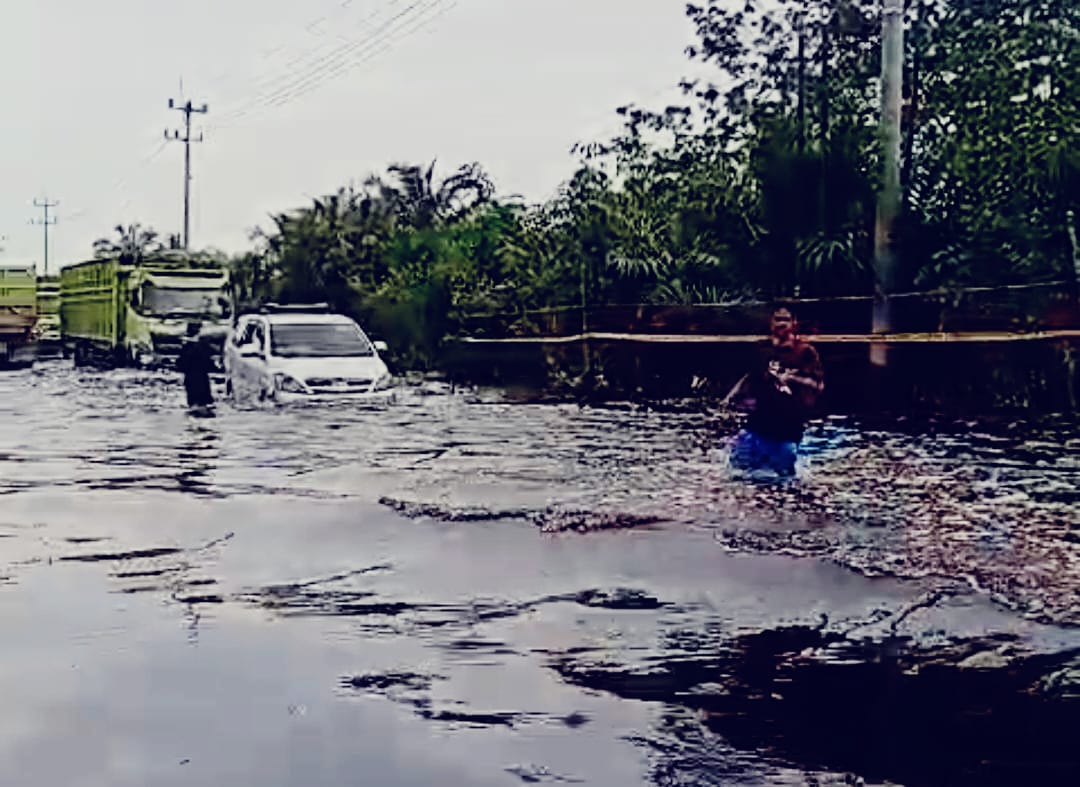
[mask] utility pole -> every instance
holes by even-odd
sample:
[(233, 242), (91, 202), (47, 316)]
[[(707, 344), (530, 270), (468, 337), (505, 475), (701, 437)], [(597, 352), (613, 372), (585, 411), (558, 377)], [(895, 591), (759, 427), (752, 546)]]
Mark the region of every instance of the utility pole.
[(58, 205), (59, 201), (51, 201), (46, 198), (40, 201), (35, 197), (34, 205), (43, 209), (43, 219), (39, 220), (32, 220), (31, 223), (43, 225), (44, 234), (44, 268), (43, 275), (48, 276), (48, 229), (50, 225), (55, 225), (57, 221), (55, 214), (50, 220), (49, 209)]
[[(875, 287), (872, 320), (872, 334), (883, 334), (892, 330), (889, 298), (895, 287), (895, 224), (899, 211), (901, 185), (900, 181), (901, 117), (903, 66), (903, 0), (882, 0), (882, 35), (881, 114), (883, 178), (878, 200), (874, 244)], [(872, 342), (870, 353), (871, 364), (884, 368), (887, 364), (887, 348), (882, 342)]]
[(1080, 244), (1077, 239), (1075, 212), (1071, 209), (1066, 211), (1067, 232), (1070, 242), (1072, 264), (1073, 282), (1074, 288), (1080, 291)]
[(179, 131), (175, 130), (170, 134), (169, 130), (165, 131), (165, 140), (183, 141), (185, 148), (184, 192), (183, 248), (187, 250), (189, 245), (190, 211), (190, 145), (192, 141), (201, 142), (203, 138), (201, 132), (196, 140), (191, 137), (191, 115), (195, 113), (204, 114), (209, 110), (206, 102), (199, 108), (193, 107), (191, 100), (186, 101), (182, 105), (170, 98), (167, 107), (184, 113), (185, 119), (184, 132), (182, 138)]
[(805, 150), (805, 104), (806, 100), (805, 81), (806, 74), (805, 59), (805, 19), (800, 13), (797, 17), (797, 82), (798, 102), (797, 106), (798, 140), (798, 152), (801, 157)]

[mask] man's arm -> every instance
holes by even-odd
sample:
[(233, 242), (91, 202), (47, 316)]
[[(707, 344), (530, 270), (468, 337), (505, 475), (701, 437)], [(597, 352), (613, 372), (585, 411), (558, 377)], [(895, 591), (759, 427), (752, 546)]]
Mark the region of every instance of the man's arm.
[(742, 376), (725, 397), (720, 401), (719, 406), (724, 407), (728, 406), (732, 400), (736, 397), (745, 386), (750, 377), (749, 373)]
[(804, 376), (795, 372), (787, 371), (782, 373), (777, 377), (782, 383), (787, 384), (794, 383), (819, 393), (824, 390), (824, 384), (823, 380), (813, 378), (813, 377)]
[(818, 394), (824, 390), (824, 371), (818, 354), (812, 346), (807, 345), (805, 350), (800, 359), (799, 369), (782, 372), (780, 376), (781, 381), (785, 383), (793, 383)]

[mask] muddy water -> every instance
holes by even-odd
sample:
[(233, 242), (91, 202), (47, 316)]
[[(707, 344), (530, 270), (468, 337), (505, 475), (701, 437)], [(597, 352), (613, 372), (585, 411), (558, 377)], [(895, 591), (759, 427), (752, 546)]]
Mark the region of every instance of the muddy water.
[(1067, 783), (1080, 769), (1068, 732), (1076, 728), (1080, 672), (1080, 520), (1077, 513), (1080, 425), (1076, 420), (858, 423), (838, 418), (813, 425), (798, 481), (784, 485), (733, 477), (724, 467), (726, 441), (738, 424), (691, 403), (595, 408), (516, 401), (508, 393), (408, 386), (391, 407), (219, 408), (215, 418), (189, 417), (174, 378), (126, 371), (86, 373), (58, 363), (0, 377), (0, 623), (5, 629), (0, 681), (0, 783), (97, 785), (188, 784), (611, 784)]

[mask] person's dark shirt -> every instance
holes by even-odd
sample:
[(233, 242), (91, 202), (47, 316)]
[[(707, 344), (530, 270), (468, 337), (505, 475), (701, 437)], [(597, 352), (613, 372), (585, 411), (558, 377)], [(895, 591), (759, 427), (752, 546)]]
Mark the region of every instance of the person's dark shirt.
[(207, 344), (197, 339), (188, 338), (183, 343), (177, 361), (177, 369), (186, 376), (191, 375), (210, 374), (213, 368), (210, 350)]
[(177, 359), (176, 367), (184, 376), (184, 382), (188, 396), (189, 404), (208, 404), (213, 401), (209, 378), (213, 370), (213, 361), (210, 347), (204, 342), (190, 338), (184, 341)]
[(783, 391), (777, 379), (770, 371), (770, 366), (777, 371), (791, 370), (800, 377), (811, 379), (821, 383), (824, 376), (820, 359), (815, 349), (808, 343), (797, 340), (790, 346), (777, 346), (767, 343), (761, 347), (748, 381), (750, 396), (753, 400), (753, 409), (746, 426), (748, 430), (766, 438), (788, 442), (798, 442), (802, 437), (806, 424), (816, 407), (819, 392), (792, 380), (787, 384), (790, 392)]

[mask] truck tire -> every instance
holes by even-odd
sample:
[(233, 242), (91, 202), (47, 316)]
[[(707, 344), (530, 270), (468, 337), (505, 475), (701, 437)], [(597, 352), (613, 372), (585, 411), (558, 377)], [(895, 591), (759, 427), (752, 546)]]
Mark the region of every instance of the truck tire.
[(87, 362), (85, 346), (80, 342), (75, 344), (72, 352), (73, 360), (74, 367), (81, 367), (85, 366)]

